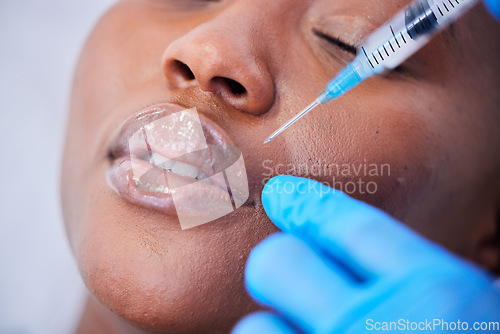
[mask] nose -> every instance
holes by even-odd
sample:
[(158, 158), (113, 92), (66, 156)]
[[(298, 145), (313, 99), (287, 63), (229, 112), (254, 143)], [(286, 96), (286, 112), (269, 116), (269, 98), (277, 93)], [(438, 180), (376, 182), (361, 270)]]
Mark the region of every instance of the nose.
[(275, 91), (274, 82), (266, 64), (266, 55), (262, 52), (263, 48), (259, 44), (259, 37), (254, 34), (259, 30), (248, 26), (252, 23), (243, 24), (230, 18), (219, 17), (205, 23), (190, 31), (173, 42), (166, 48), (163, 58), (163, 69), (170, 88), (175, 89), (182, 89), (196, 87), (203, 91), (218, 95), (228, 104), (241, 111), (256, 115), (260, 115), (268, 111), (274, 103)]

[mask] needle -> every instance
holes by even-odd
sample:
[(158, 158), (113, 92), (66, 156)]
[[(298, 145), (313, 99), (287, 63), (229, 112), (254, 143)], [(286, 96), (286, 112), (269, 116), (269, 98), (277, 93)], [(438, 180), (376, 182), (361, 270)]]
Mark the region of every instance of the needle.
[(264, 141), (264, 144), (266, 144), (273, 140), (278, 135), (285, 130), (302, 117), (313, 109), (318, 105), (321, 104), (319, 100), (316, 100), (302, 111), (290, 120), (276, 131)]

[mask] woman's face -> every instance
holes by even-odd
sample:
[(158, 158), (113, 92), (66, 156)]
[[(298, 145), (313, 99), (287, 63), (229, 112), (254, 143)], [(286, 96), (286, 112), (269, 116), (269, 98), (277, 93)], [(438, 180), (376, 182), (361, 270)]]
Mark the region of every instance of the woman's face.
[[(131, 0), (118, 2), (99, 22), (83, 50), (75, 78), (64, 163), (62, 185), (64, 215), (70, 240), (86, 285), (104, 305), (133, 324), (146, 329), (181, 332), (228, 330), (239, 317), (257, 308), (245, 293), (242, 274), (249, 251), (265, 236), (276, 231), (259, 204), (264, 181), (281, 172), (317, 179), (385, 210), (425, 236), (470, 259), (493, 268), (498, 254), (484, 246), (497, 229), (500, 156), (498, 152), (500, 115), (498, 111), (500, 78), (497, 57), (500, 53), (498, 27), (481, 7), (470, 13), (397, 70), (385, 77), (371, 79), (336, 101), (316, 109), (269, 144), (261, 144), (266, 137), (313, 100), (335, 74), (355, 57), (349, 45), (355, 45), (409, 2), (405, 0), (227, 0), (216, 1), (188, 0)], [(139, 198), (123, 198), (108, 185), (106, 173), (117, 157), (112, 152), (113, 135), (126, 120), (151, 106), (169, 102), (184, 108), (196, 107), (202, 123), (242, 151), (251, 191), (246, 205), (213, 222), (182, 231), (177, 217), (147, 205)]]

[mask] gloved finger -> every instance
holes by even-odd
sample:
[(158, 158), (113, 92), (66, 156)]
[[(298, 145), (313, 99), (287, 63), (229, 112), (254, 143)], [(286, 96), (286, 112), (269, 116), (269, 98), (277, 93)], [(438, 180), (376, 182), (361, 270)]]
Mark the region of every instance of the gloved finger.
[(247, 316), (238, 322), (231, 332), (231, 334), (253, 334), (257, 333), (280, 334), (294, 334), (295, 332), (282, 319), (277, 316), (267, 312), (258, 312)]
[(498, 20), (500, 20), (500, 0), (484, 0), (484, 2), (486, 6), (494, 17)]
[(361, 286), (350, 280), (341, 269), (325, 261), (308, 245), (303, 241), (292, 235), (281, 233), (277, 233), (267, 238), (253, 249), (246, 264), (245, 281), (249, 294), (260, 303), (271, 307), (292, 321), (307, 332), (329, 332), (334, 325), (338, 328), (353, 321), (354, 316), (358, 317), (363, 311), (355, 308), (362, 304), (365, 309), (373, 306), (366, 302), (371, 292), (366, 286)]
[(265, 185), (262, 195), (262, 203), (269, 218), (282, 230), (297, 236), (310, 244), (320, 248), (331, 257), (339, 261), (363, 278), (368, 278), (373, 275), (403, 274), (424, 264), (439, 253), (438, 247), (418, 235), (382, 211), (313, 180), (283, 175), (273, 178)]

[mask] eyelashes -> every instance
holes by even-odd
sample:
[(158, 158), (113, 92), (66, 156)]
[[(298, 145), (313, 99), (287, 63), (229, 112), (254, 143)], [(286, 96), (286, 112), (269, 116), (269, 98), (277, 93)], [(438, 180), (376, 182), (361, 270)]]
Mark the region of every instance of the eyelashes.
[(313, 28), (313, 33), (317, 36), (331, 44), (343, 50), (344, 51), (348, 52), (355, 56), (357, 55), (357, 50), (356, 46), (353, 45), (340, 39), (340, 37), (335, 38), (318, 30), (314, 29)]

